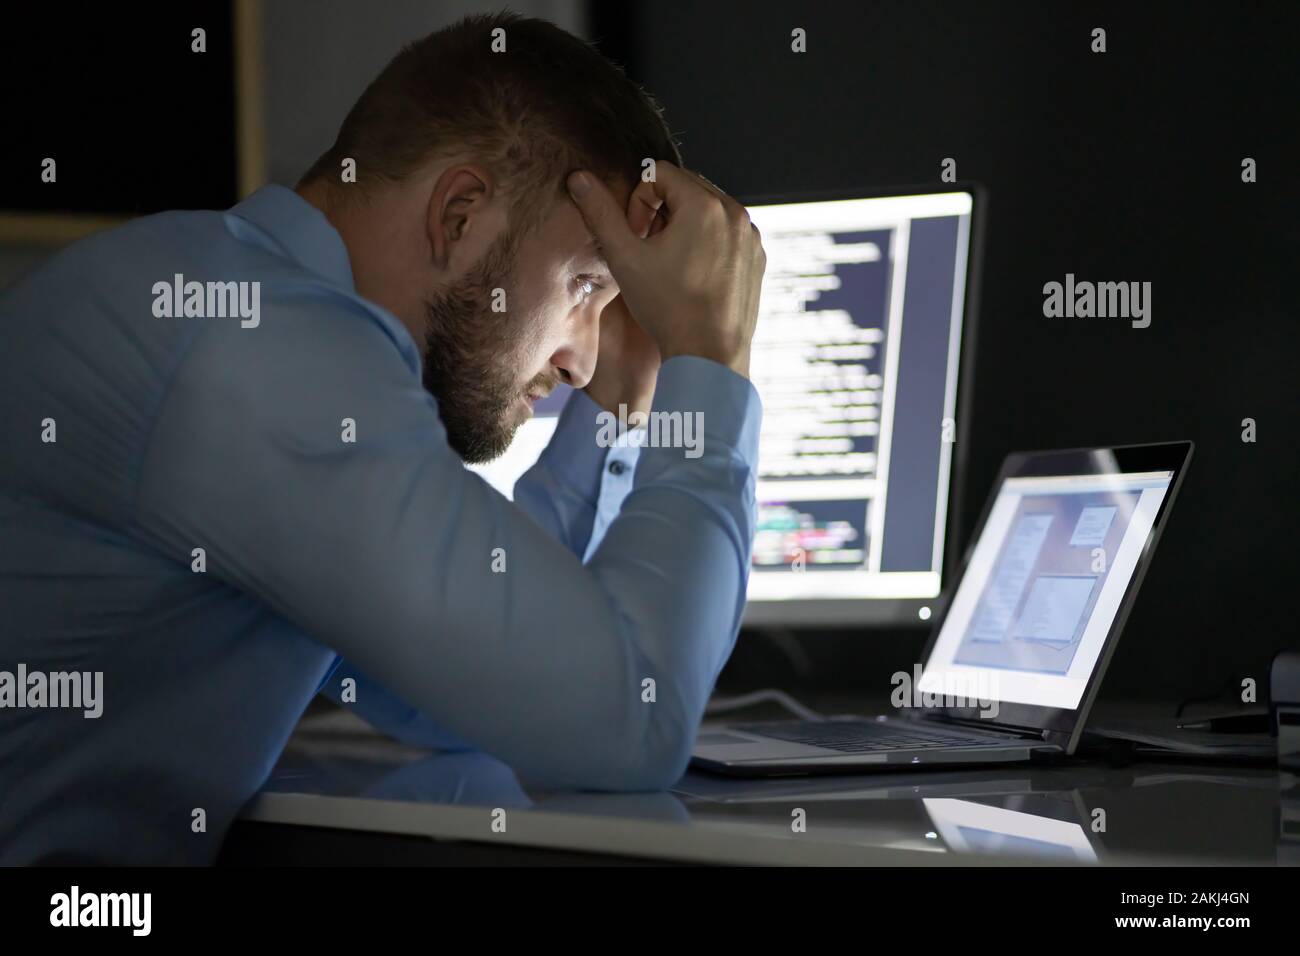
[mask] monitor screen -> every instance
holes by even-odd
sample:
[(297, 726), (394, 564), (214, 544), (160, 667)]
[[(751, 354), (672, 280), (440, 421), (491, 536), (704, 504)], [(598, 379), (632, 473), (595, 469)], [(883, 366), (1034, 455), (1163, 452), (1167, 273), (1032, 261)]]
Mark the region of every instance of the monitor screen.
[[(751, 378), (764, 403), (757, 483), (758, 513), (746, 613), (746, 624), (821, 624), (929, 619), (929, 604), (941, 591), (954, 447), (958, 437), (957, 392), (965, 315), (973, 194), (955, 189), (947, 192), (749, 204), (750, 215), (762, 234), (767, 263), (751, 360)], [(505, 494), (546, 445), (566, 396), (557, 391), (522, 428), (505, 456), (477, 470)]]
[(916, 614), (940, 593), (953, 446), (957, 438), (957, 389), (973, 199), (969, 192), (752, 205), (749, 212), (763, 236), (767, 265), (752, 356), (752, 377), (764, 405), (757, 488), (759, 512), (749, 590), (748, 623), (870, 620)]

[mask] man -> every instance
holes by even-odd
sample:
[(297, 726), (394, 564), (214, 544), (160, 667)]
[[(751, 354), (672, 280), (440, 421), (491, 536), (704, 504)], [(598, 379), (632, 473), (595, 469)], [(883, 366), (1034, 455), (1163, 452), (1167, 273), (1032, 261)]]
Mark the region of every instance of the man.
[[(740, 627), (752, 535), (759, 401), (746, 376), (764, 255), (745, 209), (681, 165), (655, 104), (591, 48), (547, 23), (506, 15), (471, 18), (408, 47), (373, 82), (345, 120), (337, 141), (294, 190), (269, 186), (227, 212), (162, 213), (73, 245), (0, 298), (6, 348), (0, 362), (0, 603), (6, 619), (0, 638), (0, 705), (0, 861), (211, 861), (237, 809), (258, 791), (311, 696), (324, 691), (398, 738), (427, 746), (479, 748), (559, 785), (614, 789), (664, 788), (683, 771), (706, 700)], [(600, 410), (649, 410), (704, 416), (702, 451), (643, 447), (633, 473), (610, 475), (597, 437)], [(548, 448), (508, 502), (462, 465), (499, 455), (538, 399), (562, 382), (575, 388)], [(491, 50), (496, 29), (505, 30), (506, 52)]]

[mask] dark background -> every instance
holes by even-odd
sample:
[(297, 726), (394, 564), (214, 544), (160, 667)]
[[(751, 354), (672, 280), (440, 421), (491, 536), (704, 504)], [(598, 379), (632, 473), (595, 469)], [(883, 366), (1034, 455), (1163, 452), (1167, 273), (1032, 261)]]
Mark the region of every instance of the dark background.
[[(597, 3), (593, 36), (662, 102), (689, 164), (735, 195), (938, 182), (943, 158), (956, 158), (958, 177), (984, 183), (989, 193), (974, 381), (958, 539), (964, 549), (1003, 456), (1012, 450), (1192, 439), (1197, 453), (1101, 694), (1174, 700), (1217, 694), (1226, 702), (1242, 677), (1253, 676), (1264, 690), (1270, 656), (1283, 647), (1300, 647), (1297, 624), (1296, 375), (1300, 136), (1300, 4), (887, 2), (797, 4), (748, 0), (742, 3)], [(888, 672), (916, 661), (926, 634), (913, 631), (744, 634), (720, 684), (724, 690), (781, 684), (855, 686), (888, 692)], [(1082, 280), (1152, 282), (1152, 325), (1136, 330), (1124, 319), (1044, 319), (1042, 286), (1069, 273)], [(1090, 52), (1093, 27), (1107, 29), (1107, 53)], [(1241, 182), (1242, 158), (1257, 159), (1258, 182)], [(794, 27), (807, 30), (807, 53), (789, 50)], [(1243, 444), (1241, 421), (1257, 421), (1257, 443)]]
[[(5, 136), (0, 155), (0, 210), (137, 216), (177, 208), (226, 208), (237, 202), (233, 25), (231, 0), (189, 0), (182, 4), (76, 4), (25, 4), (23, 17), (11, 16), (0, 35), (0, 88), (3, 92)], [(39, 174), (45, 157), (56, 159), (57, 185), (42, 183)], [(192, 29), (206, 30), (206, 53), (192, 52)]]
[[(1264, 685), (1273, 652), (1300, 644), (1296, 622), (1296, 408), (1298, 148), (1300, 4), (889, 2), (831, 3), (598, 0), (589, 6), (592, 37), (662, 101), (689, 164), (737, 196), (937, 183), (943, 158), (955, 158), (958, 177), (988, 188), (975, 371), (965, 446), (968, 468), (955, 476), (967, 505), (954, 530), (963, 549), (1004, 454), (1019, 449), (1191, 439), (1198, 445), (1183, 490), (1102, 692), (1104, 697), (1182, 698), (1227, 694), (1246, 675)], [(42, 156), (59, 157), (60, 204), (83, 211), (135, 213), (165, 208), (222, 208), (235, 201), (229, 2), (120, 8), (46, 5), (34, 21), (8, 20), (0, 46), (7, 133), (0, 155), (0, 208), (49, 208), (33, 183)], [(888, 690), (888, 674), (916, 662), (926, 633), (914, 628), (879, 631), (746, 631), (721, 681), (723, 691), (770, 685)], [(1042, 285), (1069, 272), (1082, 280), (1152, 282), (1152, 325), (1135, 330), (1123, 319), (1044, 319)], [(267, 1), (269, 98), (298, 88), (342, 111), (358, 91), (324, 97), (332, 71), (317, 69), (308, 40), (277, 47), (280, 21), (303, 11)], [(189, 29), (208, 27), (208, 55), (189, 55)], [(321, 7), (320, 29), (339, 22), (345, 5)], [(1092, 28), (1107, 29), (1107, 53), (1090, 52)], [(1241, 442), (1242, 418), (1257, 420), (1258, 443)], [(1258, 162), (1258, 183), (1241, 183), (1241, 160)], [(789, 50), (794, 27), (807, 30), (807, 53)], [(297, 113), (272, 110), (272, 139)], [(379, 6), (369, 16), (397, 18), (412, 5)], [(380, 64), (397, 48), (361, 51)]]

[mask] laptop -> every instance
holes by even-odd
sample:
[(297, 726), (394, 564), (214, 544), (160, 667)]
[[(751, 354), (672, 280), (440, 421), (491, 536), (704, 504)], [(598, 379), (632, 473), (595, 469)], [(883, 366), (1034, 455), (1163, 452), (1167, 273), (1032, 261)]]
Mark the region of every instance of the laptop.
[[(692, 765), (705, 770), (749, 776), (1017, 762), (1074, 753), (1103, 676), (1151, 560), (1193, 450), (1192, 442), (1167, 443), (1012, 454), (1003, 464), (950, 597), (937, 617), (920, 667), (889, 677), (890, 714), (837, 719), (738, 723), (702, 728), (693, 751)], [(870, 689), (877, 699), (887, 686), (876, 682)]]

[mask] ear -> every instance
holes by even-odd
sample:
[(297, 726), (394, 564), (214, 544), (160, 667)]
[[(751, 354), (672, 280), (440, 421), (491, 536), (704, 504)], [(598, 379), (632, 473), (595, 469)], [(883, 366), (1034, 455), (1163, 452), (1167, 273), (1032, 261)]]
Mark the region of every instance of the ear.
[(487, 206), (493, 195), (494, 185), (491, 175), (483, 167), (471, 164), (458, 164), (449, 167), (438, 176), (428, 206), (426, 227), (435, 263), (446, 268), (456, 244), (465, 241), (475, 227), (483, 220)]

